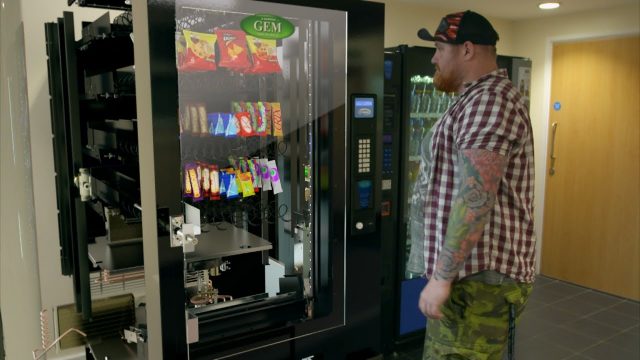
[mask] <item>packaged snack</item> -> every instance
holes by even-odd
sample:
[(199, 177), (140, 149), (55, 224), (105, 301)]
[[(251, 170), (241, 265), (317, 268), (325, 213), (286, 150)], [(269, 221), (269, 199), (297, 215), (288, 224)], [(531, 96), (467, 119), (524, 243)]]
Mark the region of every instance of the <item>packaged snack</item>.
[(248, 172), (249, 170), (249, 168), (247, 160), (245, 157), (240, 157), (238, 158), (239, 168), (240, 172)]
[(210, 169), (208, 165), (206, 164), (201, 164), (198, 166), (200, 166), (202, 174), (202, 188), (203, 196), (205, 199), (209, 199), (210, 197), (211, 184), (210, 179)]
[(231, 172), (228, 172), (228, 178), (229, 182), (227, 188), (227, 199), (234, 199), (239, 197), (239, 190), (238, 181), (237, 181), (235, 172), (232, 169)]
[(218, 114), (219, 113), (207, 113), (208, 134), (213, 135), (215, 135), (215, 130), (217, 122)]
[(190, 121), (189, 111), (188, 107), (183, 105), (179, 109), (180, 131), (181, 135), (183, 133), (190, 133), (191, 126)]
[(182, 32), (176, 32), (175, 35), (176, 58), (176, 65), (177, 69), (182, 69), (186, 60), (187, 50), (187, 46), (186, 41)]
[(261, 102), (264, 108), (265, 116), (262, 118), (265, 119), (266, 129), (265, 131), (267, 135), (271, 135), (273, 134), (272, 125), (272, 110), (271, 103), (267, 102)]
[(275, 160), (271, 160), (266, 164), (268, 165), (269, 175), (270, 178), (273, 186), (273, 190), (274, 194), (277, 194), (282, 192), (283, 191), (280, 180), (277, 166)]
[(230, 138), (234, 138), (238, 135), (239, 131), (239, 123), (238, 119), (234, 113), (229, 119), (227, 127), (225, 131), (225, 137)]
[(229, 182), (229, 174), (223, 169), (219, 172), (220, 184), (219, 186), (220, 190), (219, 189), (221, 197), (222, 196), (226, 196), (227, 194), (227, 189)]
[(252, 158), (254, 159), (248, 159), (249, 170), (252, 176), (253, 184), (253, 185), (255, 192), (258, 192), (259, 190), (262, 186), (262, 178), (260, 173), (259, 172), (259, 164), (257, 164), (257, 158)]
[(252, 178), (251, 174), (247, 172), (243, 172), (238, 174), (238, 178), (240, 181), (242, 190), (243, 198), (244, 198), (255, 195)]
[(228, 125), (229, 120), (229, 116), (224, 116), (229, 114), (219, 113), (214, 113), (213, 119), (210, 120), (214, 123), (213, 128), (214, 126), (212, 135), (221, 136), (225, 136), (226, 129)]
[(266, 136), (267, 134), (267, 124), (268, 122), (266, 114), (266, 109), (263, 103), (262, 102), (258, 102), (253, 104), (254, 108), (258, 115), (260, 121), (258, 127), (256, 131), (258, 136)]
[(183, 189), (183, 197), (188, 198), (192, 198), (193, 196), (193, 192), (189, 175), (188, 168), (185, 164), (184, 170)]
[(260, 74), (271, 73), (281, 73), (281, 68), (278, 62), (277, 55), (277, 45), (275, 39), (262, 39), (247, 35), (246, 37), (253, 65), (248, 72)]
[(241, 102), (232, 102), (231, 105), (231, 111), (235, 113), (238, 112), (242, 112), (244, 111), (242, 107)]
[(209, 71), (216, 70), (215, 53), (215, 46), (218, 35), (212, 34), (195, 32), (184, 30), (184, 37), (186, 45), (186, 52), (181, 65), (178, 69), (181, 71)]
[(199, 131), (200, 136), (206, 136), (209, 134), (208, 119), (205, 105), (203, 104), (197, 104), (198, 116), (200, 127), (200, 133)]
[(239, 168), (238, 166), (238, 162), (236, 158), (230, 155), (228, 158), (229, 163), (231, 167), (235, 169)]
[(199, 117), (198, 110), (197, 106), (193, 104), (189, 104), (188, 106), (189, 112), (189, 116), (191, 121), (190, 132), (193, 135), (199, 136), (200, 134), (200, 130)]
[(200, 189), (200, 183), (198, 177), (197, 171), (197, 167), (195, 163), (187, 163), (186, 167), (190, 182), (193, 193), (192, 197), (195, 202), (201, 201), (203, 198), (202, 193)]
[(280, 103), (276, 102), (273, 103), (271, 103), (272, 113), (272, 115), (273, 135), (277, 137), (283, 137), (283, 126), (281, 114), (281, 107)]
[(255, 134), (254, 133), (251, 122), (251, 118), (250, 113), (246, 112), (235, 113), (235, 119), (236, 117), (238, 121), (240, 126), (239, 127), (239, 132), (240, 136), (247, 137), (252, 136)]
[(196, 162), (195, 166), (196, 172), (196, 179), (198, 183), (198, 187), (199, 187), (201, 193), (203, 192), (202, 169), (201, 163), (197, 162)]
[(251, 64), (249, 59), (246, 38), (246, 34), (240, 30), (218, 29), (216, 33), (218, 37), (218, 45), (220, 53), (220, 57), (219, 66), (238, 71), (243, 71), (250, 68)]
[(220, 181), (218, 167), (217, 165), (209, 165), (209, 169), (210, 195), (210, 200), (220, 200)]
[(247, 102), (246, 104), (245, 102), (246, 110), (250, 115), (251, 119), (251, 124), (254, 136), (259, 134), (257, 132), (260, 124), (262, 121), (258, 112), (256, 108), (253, 103), (249, 102)]
[(262, 177), (262, 187), (263, 191), (267, 191), (272, 189), (271, 183), (271, 179), (269, 174), (268, 161), (266, 158), (262, 158), (260, 159), (259, 160), (260, 170)]

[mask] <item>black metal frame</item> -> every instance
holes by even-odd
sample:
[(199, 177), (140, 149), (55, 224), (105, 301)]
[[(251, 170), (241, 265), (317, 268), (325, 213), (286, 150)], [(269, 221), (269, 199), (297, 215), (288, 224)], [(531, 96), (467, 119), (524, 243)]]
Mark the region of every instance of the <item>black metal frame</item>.
[[(59, 216), (62, 274), (72, 275), (76, 308), (88, 320), (92, 316), (89, 274), (94, 269), (89, 260), (89, 243), (96, 237), (105, 235), (103, 205), (125, 208), (133, 208), (133, 204), (139, 203), (139, 186), (136, 147), (133, 140), (129, 140), (131, 154), (121, 156), (125, 160), (113, 161), (112, 157), (119, 157), (118, 146), (127, 143), (126, 138), (135, 137), (135, 125), (132, 120), (136, 115), (134, 97), (125, 95), (115, 101), (112, 94), (85, 94), (85, 82), (88, 77), (102, 73), (114, 72), (119, 67), (133, 64), (133, 51), (128, 34), (107, 31), (104, 38), (85, 38), (79, 41), (75, 40), (73, 12), (64, 12), (57, 22), (45, 24), (50, 89), (54, 155), (56, 170), (56, 185)], [(81, 168), (92, 169), (95, 177), (90, 186), (95, 197), (84, 202), (74, 181)], [(130, 119), (130, 126), (128, 130), (104, 124), (105, 119)], [(103, 60), (105, 47), (121, 51), (111, 53), (112, 62)], [(136, 217), (128, 209), (121, 213), (130, 219)], [(126, 26), (118, 25), (118, 31), (125, 32)], [(100, 20), (108, 25), (108, 15)], [(130, 42), (128, 47), (123, 47), (123, 40)], [(119, 106), (119, 110), (113, 110), (114, 104)], [(124, 186), (125, 178), (129, 186)]]

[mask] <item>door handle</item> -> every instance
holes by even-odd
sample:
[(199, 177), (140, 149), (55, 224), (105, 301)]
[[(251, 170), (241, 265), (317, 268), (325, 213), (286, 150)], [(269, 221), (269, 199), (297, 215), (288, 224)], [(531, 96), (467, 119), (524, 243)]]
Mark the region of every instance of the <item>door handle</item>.
[(551, 176), (555, 174), (555, 162), (556, 158), (555, 153), (555, 142), (557, 127), (557, 122), (552, 123), (552, 136), (551, 140), (550, 159), (550, 166), (549, 175), (552, 175)]

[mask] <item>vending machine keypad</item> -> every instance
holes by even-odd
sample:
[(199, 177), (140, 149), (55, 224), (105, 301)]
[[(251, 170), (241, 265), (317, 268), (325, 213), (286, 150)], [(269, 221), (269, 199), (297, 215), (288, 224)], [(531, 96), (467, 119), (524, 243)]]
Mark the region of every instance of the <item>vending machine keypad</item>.
[(358, 173), (365, 174), (371, 172), (371, 139), (367, 138), (362, 138), (358, 140)]

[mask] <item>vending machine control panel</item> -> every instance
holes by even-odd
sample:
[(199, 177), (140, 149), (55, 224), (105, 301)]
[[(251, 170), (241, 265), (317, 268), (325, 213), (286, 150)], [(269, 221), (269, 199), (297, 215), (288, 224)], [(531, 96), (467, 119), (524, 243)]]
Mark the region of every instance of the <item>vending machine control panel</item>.
[(375, 207), (376, 187), (375, 177), (377, 164), (375, 159), (376, 151), (376, 124), (377, 114), (376, 109), (377, 103), (376, 94), (353, 94), (351, 98), (351, 131), (352, 135), (351, 170), (351, 233), (355, 235), (376, 232), (376, 211)]

